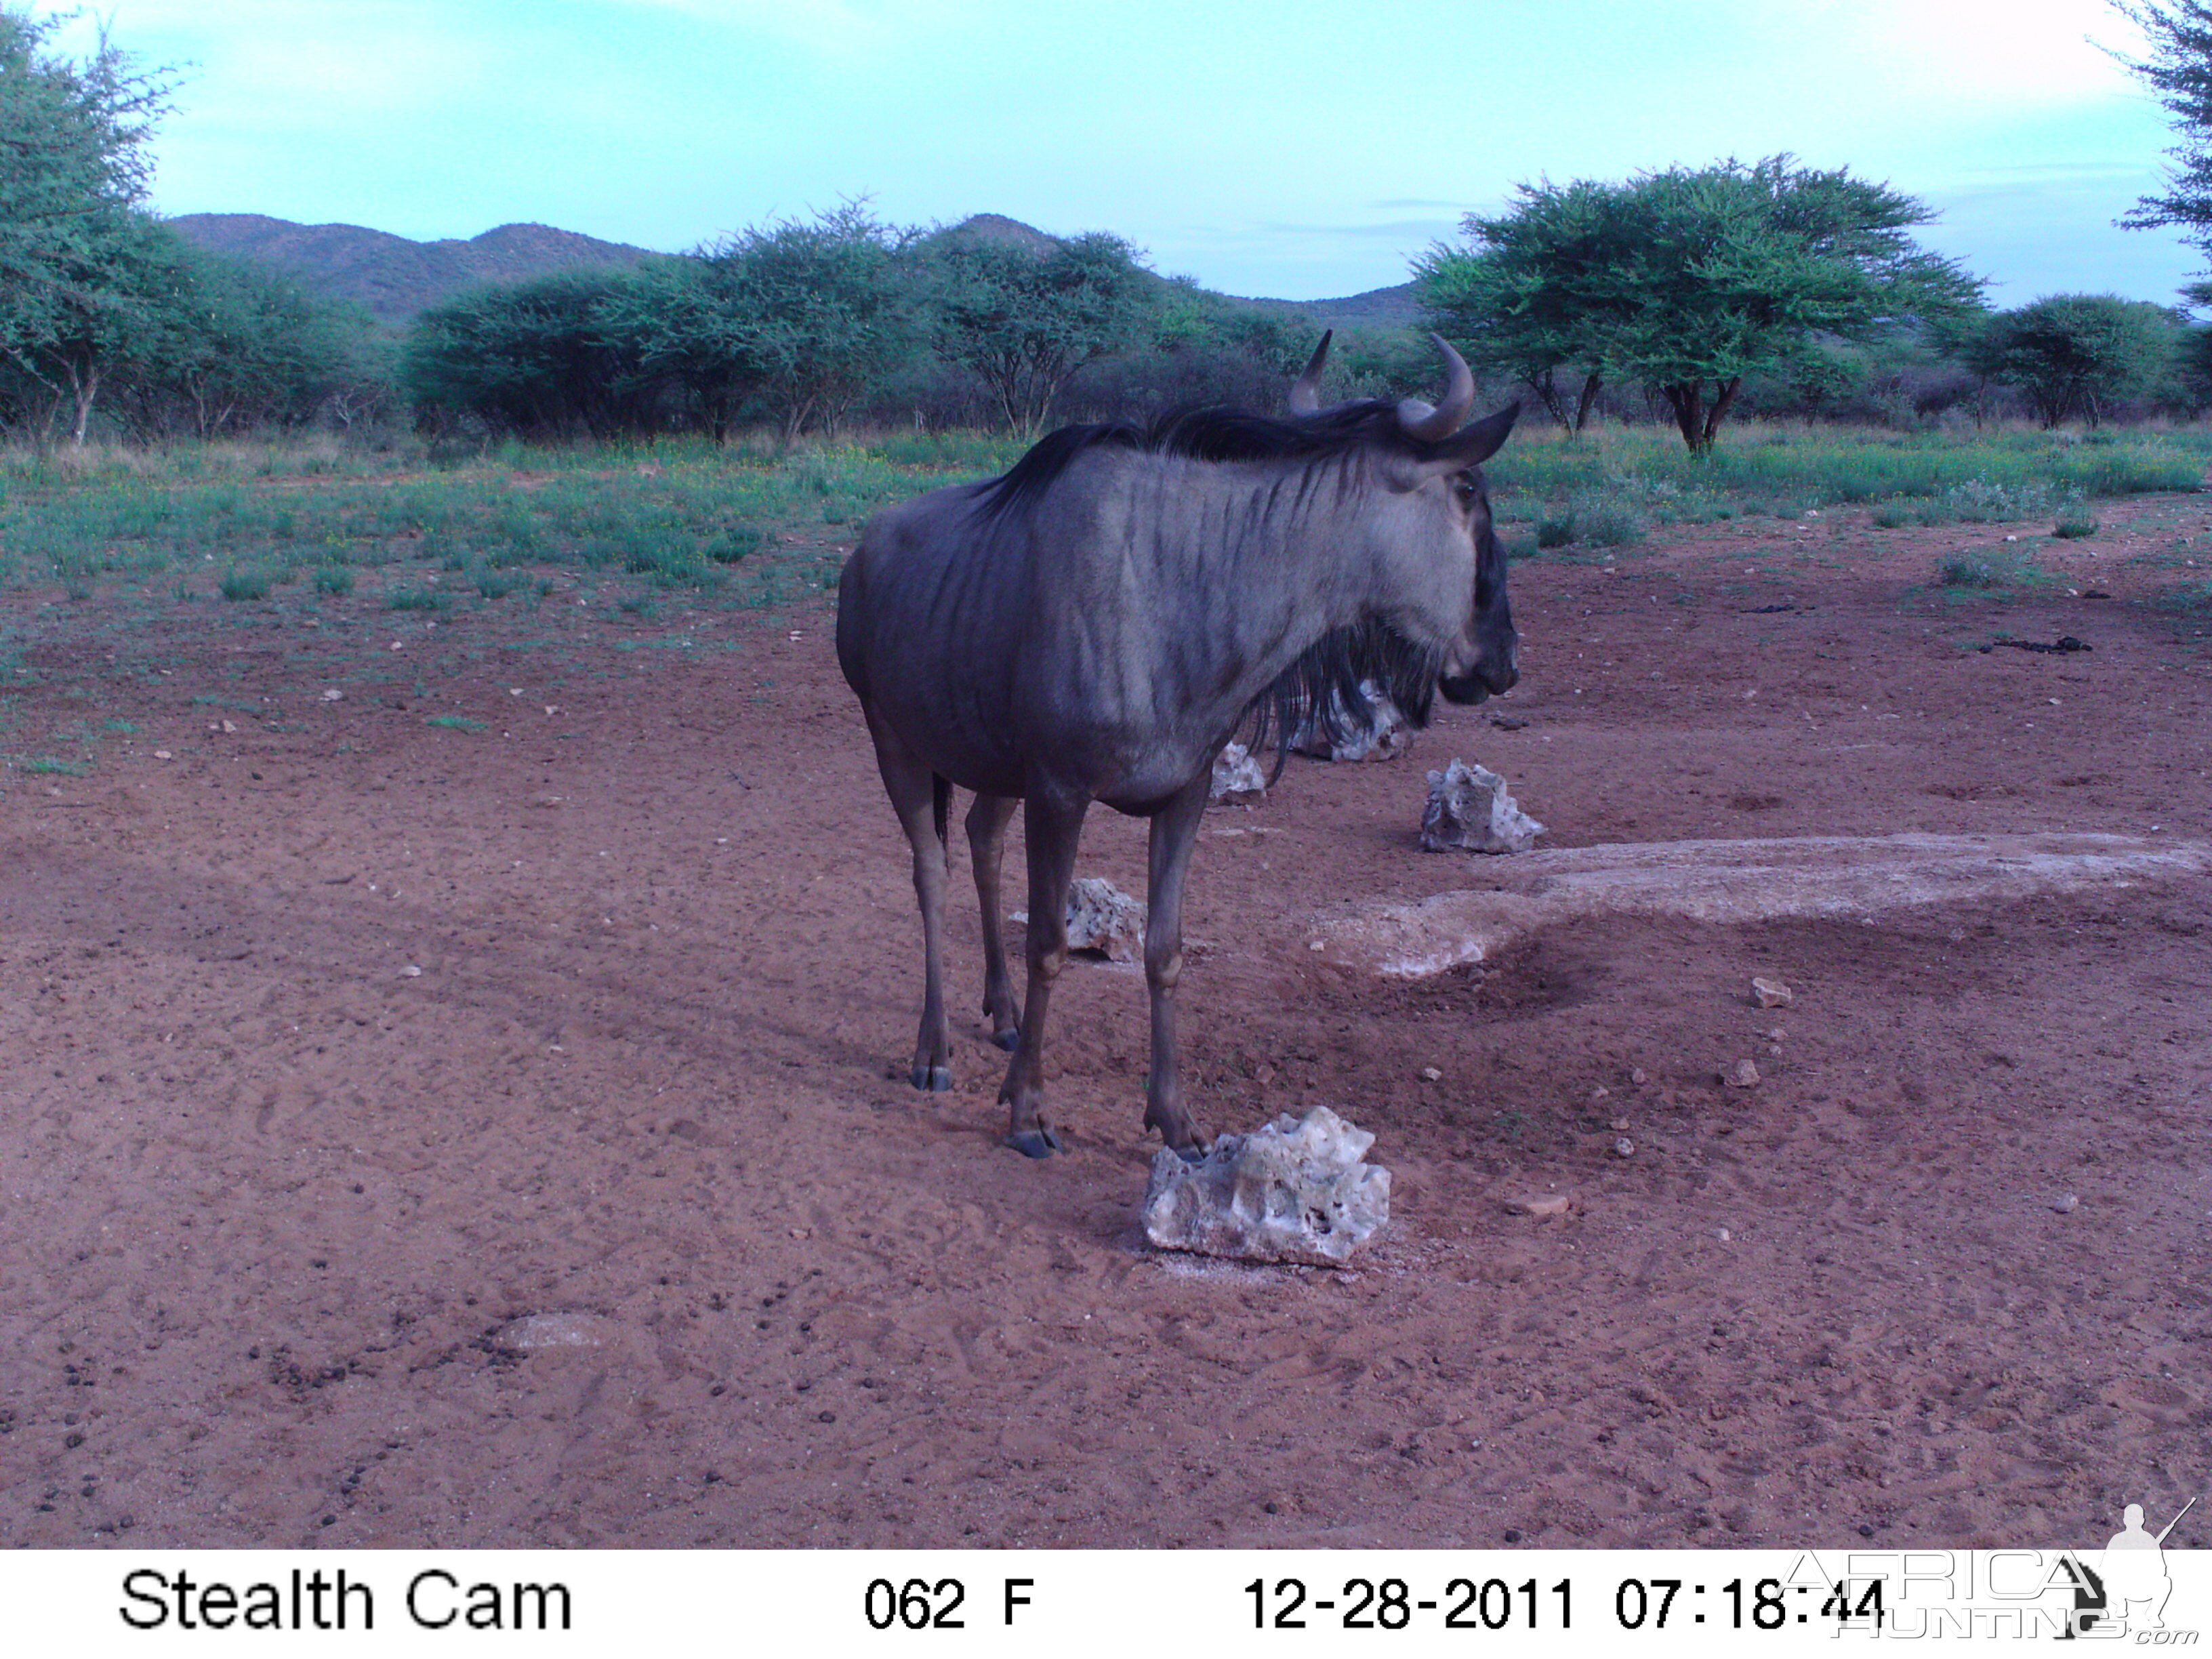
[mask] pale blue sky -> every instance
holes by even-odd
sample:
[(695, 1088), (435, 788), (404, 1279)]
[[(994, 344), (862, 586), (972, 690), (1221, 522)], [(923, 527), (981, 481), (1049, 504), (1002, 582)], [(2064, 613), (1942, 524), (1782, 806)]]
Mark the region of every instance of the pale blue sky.
[(1109, 228), (1146, 248), (1156, 267), (1231, 292), (1305, 299), (1402, 282), (1408, 260), (1469, 210), (1493, 210), (1522, 179), (1626, 177), (1641, 169), (1783, 151), (1891, 183), (1942, 211), (1924, 240), (1991, 278), (1999, 305), (2063, 290), (2111, 291), (2166, 303), (2201, 262), (2170, 233), (2118, 232), (2110, 222), (2157, 185), (2169, 134), (2159, 107), (2092, 42), (2137, 52), (2141, 42), (2102, 0), (1705, 0), (1692, 8), (1634, 0), (1462, 0), (1449, 6), (1321, 5), (1300, 0), (1097, 0), (1080, 7), (1004, 0), (106, 0), (116, 42), (149, 61), (192, 64), (158, 143), (157, 208), (354, 222), (425, 240), (530, 220), (665, 251), (866, 194), (886, 219), (925, 223), (995, 210), (1059, 233)]

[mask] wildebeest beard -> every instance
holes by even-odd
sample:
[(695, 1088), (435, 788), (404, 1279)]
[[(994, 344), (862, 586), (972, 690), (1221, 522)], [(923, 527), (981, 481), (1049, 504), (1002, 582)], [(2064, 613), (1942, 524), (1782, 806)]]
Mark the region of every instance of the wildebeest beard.
[(1273, 741), (1277, 750), (1269, 780), (1279, 775), (1294, 739), (1310, 731), (1338, 744), (1370, 729), (1376, 708), (1363, 686), (1364, 681), (1379, 687), (1415, 729), (1427, 725), (1443, 665), (1441, 653), (1411, 641), (1376, 617), (1327, 632), (1251, 703), (1241, 727), (1249, 733), (1249, 747), (1255, 752)]

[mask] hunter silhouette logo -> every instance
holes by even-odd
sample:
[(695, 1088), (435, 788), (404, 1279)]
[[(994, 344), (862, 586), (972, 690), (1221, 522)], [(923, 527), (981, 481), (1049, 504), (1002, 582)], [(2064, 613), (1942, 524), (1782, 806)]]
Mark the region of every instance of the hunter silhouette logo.
[(2108, 1628), (2099, 1635), (2164, 1631), (2163, 1613), (2172, 1587), (2163, 1554), (2163, 1543), (2197, 1501), (2194, 1496), (2164, 1528), (2154, 1536), (2144, 1528), (2142, 1506), (2131, 1504), (2124, 1508), (2122, 1530), (2109, 1540), (2095, 1565), (2070, 1554), (2062, 1561), (2061, 1570), (2074, 1586), (2074, 1613), (2063, 1639), (2073, 1639), (2102, 1623)]

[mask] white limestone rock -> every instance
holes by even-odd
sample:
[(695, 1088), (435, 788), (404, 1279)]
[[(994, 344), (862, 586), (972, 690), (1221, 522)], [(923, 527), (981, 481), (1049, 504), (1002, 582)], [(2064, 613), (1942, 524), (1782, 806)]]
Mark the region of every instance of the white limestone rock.
[(1364, 730), (1350, 732), (1341, 739), (1331, 739), (1317, 723), (1309, 723), (1292, 736), (1291, 746), (1297, 753), (1337, 762), (1352, 762), (1393, 759), (1404, 751), (1411, 742), (1411, 732), (1401, 711), (1377, 683), (1363, 679), (1359, 687), (1372, 707), (1371, 720)]
[(1508, 792), (1503, 776), (1455, 757), (1444, 770), (1426, 773), (1429, 793), (1421, 825), (1420, 845), (1431, 852), (1465, 850), (1490, 854), (1526, 852), (1546, 827), (1523, 812)]
[(1299, 1121), (1286, 1113), (1252, 1134), (1221, 1136), (1203, 1160), (1193, 1165), (1164, 1146), (1155, 1157), (1142, 1208), (1146, 1236), (1157, 1248), (1246, 1260), (1340, 1266), (1388, 1221), (1390, 1171), (1362, 1161), (1375, 1138), (1324, 1107), (1316, 1107)]
[(1231, 743), (1225, 746), (1213, 763), (1209, 789), (1210, 800), (1237, 803), (1255, 800), (1264, 796), (1268, 784), (1265, 769), (1243, 744)]
[(1067, 939), (1070, 950), (1099, 951), (1114, 962), (1131, 962), (1141, 958), (1146, 918), (1146, 907), (1103, 878), (1079, 878), (1072, 884), (1068, 902)]

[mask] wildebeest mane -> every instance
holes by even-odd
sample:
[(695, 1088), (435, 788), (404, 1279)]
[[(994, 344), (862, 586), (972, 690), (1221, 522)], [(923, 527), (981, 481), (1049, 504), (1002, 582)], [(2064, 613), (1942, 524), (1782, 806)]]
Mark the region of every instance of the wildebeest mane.
[(1039, 497), (1083, 453), (1094, 448), (1117, 447), (1212, 462), (1263, 459), (1327, 459), (1371, 442), (1388, 441), (1395, 430), (1395, 407), (1384, 400), (1361, 400), (1289, 421), (1222, 407), (1172, 409), (1144, 426), (1124, 422), (1069, 425), (1045, 435), (1005, 473), (973, 487), (987, 516), (995, 519)]
[[(1120, 422), (1070, 425), (1040, 439), (1007, 472), (974, 488), (987, 519), (996, 519), (1035, 501), (1086, 450), (1116, 447), (1215, 462), (1264, 459), (1321, 462), (1370, 444), (1407, 443), (1400, 433), (1395, 406), (1382, 399), (1358, 400), (1290, 420), (1219, 407), (1171, 410), (1145, 426)], [(1324, 634), (1249, 705), (1240, 724), (1255, 753), (1273, 741), (1277, 750), (1272, 775), (1279, 775), (1292, 745), (1316, 733), (1338, 743), (1370, 728), (1376, 711), (1362, 682), (1380, 687), (1414, 727), (1427, 724), (1441, 667), (1439, 654), (1415, 645), (1374, 618)]]

